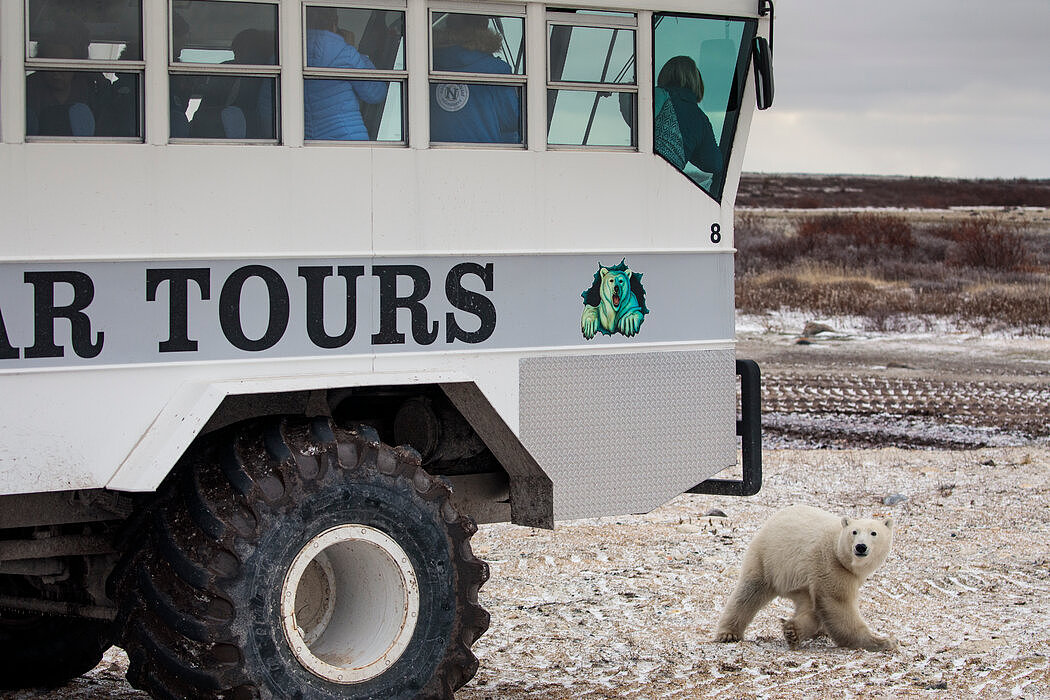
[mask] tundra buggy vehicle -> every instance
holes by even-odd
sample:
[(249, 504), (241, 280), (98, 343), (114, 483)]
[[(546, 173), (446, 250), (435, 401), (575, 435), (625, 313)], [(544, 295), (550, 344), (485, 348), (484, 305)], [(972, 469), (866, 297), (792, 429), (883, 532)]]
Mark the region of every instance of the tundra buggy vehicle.
[[(478, 669), (471, 647), (490, 622), (477, 597), (489, 569), (470, 550), (476, 523), (505, 521), (549, 529), (556, 520), (648, 511), (686, 491), (748, 495), (760, 487), (758, 366), (734, 357), (733, 206), (751, 114), (772, 101), (769, 0), (573, 0), (567, 3), (435, 0), (4, 0), (0, 5), (0, 548), (0, 685), (9, 688), (61, 683), (93, 667), (111, 644), (127, 650), (130, 682), (157, 698), (450, 698)], [(743, 445), (741, 479), (709, 479), (737, 462), (738, 435)]]

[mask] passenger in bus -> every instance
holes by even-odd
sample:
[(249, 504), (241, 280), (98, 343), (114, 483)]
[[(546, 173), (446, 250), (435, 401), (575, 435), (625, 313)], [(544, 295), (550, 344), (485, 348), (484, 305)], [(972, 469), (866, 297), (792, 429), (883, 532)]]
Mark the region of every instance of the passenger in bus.
[[(108, 103), (103, 106), (96, 131), (96, 135), (114, 137), (134, 137), (139, 135), (139, 121), (140, 89), (138, 73), (116, 73), (116, 80), (112, 83)], [(136, 60), (141, 54), (141, 45), (136, 42), (128, 42), (122, 50), (118, 60)]]
[[(189, 126), (189, 135), (196, 138), (274, 139), (274, 106), (270, 79), (261, 77), (214, 75), (208, 77), (200, 86), (201, 102)], [(225, 64), (271, 65), (275, 63), (273, 33), (249, 28), (237, 33), (230, 45), (235, 57)]]
[[(305, 138), (309, 140), (369, 140), (370, 136), (361, 113), (360, 103), (377, 104), (385, 101), (388, 83), (379, 81), (307, 79), (304, 86), (305, 110)], [(375, 69), (373, 62), (351, 45), (353, 34), (339, 28), (338, 14), (335, 8), (313, 7), (307, 9), (307, 35), (306, 40), (307, 66), (352, 69)]]
[[(431, 141), (474, 143), (521, 143), (521, 108), (518, 89), (501, 85), (433, 83), (431, 87)], [(502, 41), (499, 35), (488, 27), (490, 18), (485, 15), (448, 14), (443, 22), (434, 29), (434, 70), (494, 74), (512, 74), (511, 66), (505, 61), (493, 55), (500, 49)]]
[[(236, 93), (232, 98), (231, 105), (242, 112), (245, 122), (245, 138), (274, 139), (274, 105), (272, 81), (266, 78), (242, 77), (237, 80)], [(275, 36), (272, 32), (246, 28), (235, 36), (231, 46), (235, 56), (232, 63), (256, 65), (272, 65), (276, 63), (276, 57), (274, 52)]]
[(702, 77), (693, 59), (687, 56), (677, 56), (668, 60), (658, 74), (657, 86), (654, 92), (654, 150), (684, 172), (688, 163), (712, 175), (712, 180), (718, 182), (723, 168), (723, 156), (714, 135), (710, 119), (698, 106), (705, 92)]
[[(37, 70), (26, 78), (26, 135), (62, 136), (96, 136), (96, 116), (102, 106), (108, 103), (111, 84), (101, 73), (85, 71)], [(38, 42), (36, 57), (58, 59), (88, 59), (89, 33), (82, 23), (66, 22)]]
[[(189, 136), (199, 138), (274, 139), (274, 104), (271, 79), (247, 76), (212, 75), (199, 88), (202, 96), (200, 104), (189, 124)], [(273, 33), (249, 28), (237, 33), (230, 45), (235, 58), (224, 63), (256, 65), (271, 65), (275, 63)]]

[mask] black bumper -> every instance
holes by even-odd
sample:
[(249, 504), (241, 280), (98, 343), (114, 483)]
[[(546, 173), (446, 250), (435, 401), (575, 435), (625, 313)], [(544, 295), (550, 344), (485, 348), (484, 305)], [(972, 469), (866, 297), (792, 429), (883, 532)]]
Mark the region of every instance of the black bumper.
[(761, 489), (762, 475), (761, 421), (761, 379), (759, 367), (755, 361), (737, 359), (736, 364), (736, 373), (741, 379), (741, 418), (737, 421), (736, 432), (741, 439), (742, 451), (742, 480), (716, 479), (708, 479), (688, 490), (688, 493), (741, 496), (750, 496), (756, 494)]

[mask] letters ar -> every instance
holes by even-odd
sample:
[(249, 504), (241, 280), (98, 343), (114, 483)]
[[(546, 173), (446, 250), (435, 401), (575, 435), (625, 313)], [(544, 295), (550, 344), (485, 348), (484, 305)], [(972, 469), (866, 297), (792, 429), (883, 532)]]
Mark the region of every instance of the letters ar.
[[(95, 290), (90, 275), (77, 271), (25, 271), (22, 281), (33, 286), (33, 344), (24, 348), (24, 357), (28, 359), (65, 357), (65, 347), (56, 342), (55, 322), (64, 318), (70, 325), (70, 345), (77, 356), (88, 359), (96, 357), (101, 353), (104, 343), (104, 332), (92, 330), (91, 321), (85, 309), (93, 302)], [(19, 359), (20, 349), (11, 344), (3, 318), (0, 312), (0, 359)], [(64, 304), (57, 303), (56, 292), (57, 287), (72, 293), (72, 300)]]

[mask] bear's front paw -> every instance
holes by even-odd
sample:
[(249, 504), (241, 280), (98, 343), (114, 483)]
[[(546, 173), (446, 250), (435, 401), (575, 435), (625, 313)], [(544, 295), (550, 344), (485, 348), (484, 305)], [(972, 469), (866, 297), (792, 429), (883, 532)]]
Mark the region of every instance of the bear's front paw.
[(642, 323), (643, 317), (640, 312), (635, 311), (627, 314), (619, 321), (618, 330), (624, 335), (630, 337), (637, 334)]
[(871, 646), (869, 648), (873, 651), (878, 651), (893, 652), (897, 650), (898, 646), (898, 642), (894, 637), (890, 636), (888, 637), (873, 637)]
[(585, 338), (589, 340), (593, 338), (597, 333), (599, 329), (599, 318), (597, 308), (585, 305), (581, 321), (581, 329)]
[(802, 641), (794, 620), (781, 618), (780, 620), (784, 636), (789, 645), (793, 648), (799, 646)]
[(742, 641), (740, 635), (730, 631), (717, 631), (714, 638), (716, 642), (729, 643)]

